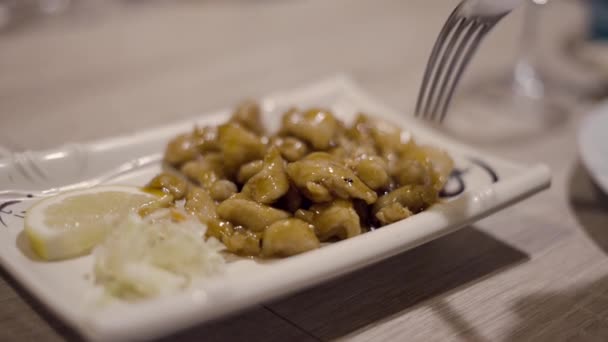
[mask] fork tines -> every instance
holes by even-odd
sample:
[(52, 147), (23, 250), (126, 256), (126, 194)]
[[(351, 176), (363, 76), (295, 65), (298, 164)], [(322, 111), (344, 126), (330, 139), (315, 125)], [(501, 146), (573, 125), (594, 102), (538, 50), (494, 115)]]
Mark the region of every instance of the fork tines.
[(460, 4), (452, 13), (441, 30), (433, 48), (424, 74), (416, 105), (416, 115), (432, 121), (443, 121), (455, 89), (466, 67), (470, 61), (481, 40), (504, 15), (491, 17), (466, 17), (460, 14)]

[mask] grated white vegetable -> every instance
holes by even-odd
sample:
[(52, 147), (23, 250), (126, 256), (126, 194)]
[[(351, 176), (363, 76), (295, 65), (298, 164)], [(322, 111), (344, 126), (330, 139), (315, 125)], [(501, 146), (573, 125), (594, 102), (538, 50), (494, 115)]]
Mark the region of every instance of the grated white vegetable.
[(134, 300), (170, 294), (180, 291), (188, 287), (194, 278), (212, 275), (221, 271), (225, 263), (219, 252), (225, 247), (217, 240), (212, 238), (205, 240), (204, 235), (207, 227), (192, 217), (178, 223), (171, 220), (167, 211), (160, 211), (144, 219), (136, 215), (130, 216), (115, 229), (93, 252), (95, 260), (94, 275), (96, 283), (104, 287), (108, 295), (127, 300)]

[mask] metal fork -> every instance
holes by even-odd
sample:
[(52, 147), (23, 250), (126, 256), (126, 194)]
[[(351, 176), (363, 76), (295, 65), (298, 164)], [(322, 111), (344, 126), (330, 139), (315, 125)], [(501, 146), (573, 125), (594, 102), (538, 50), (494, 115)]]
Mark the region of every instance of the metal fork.
[[(490, 6), (491, 0), (463, 0), (450, 15), (439, 34), (428, 61), (419, 92), (416, 107), (415, 115), (431, 121), (442, 122), (445, 117), (455, 89), (463, 73), (473, 56), (482, 40), (495, 25), (515, 7), (515, 0), (512, 6)], [(494, 0), (495, 4), (500, 0)]]

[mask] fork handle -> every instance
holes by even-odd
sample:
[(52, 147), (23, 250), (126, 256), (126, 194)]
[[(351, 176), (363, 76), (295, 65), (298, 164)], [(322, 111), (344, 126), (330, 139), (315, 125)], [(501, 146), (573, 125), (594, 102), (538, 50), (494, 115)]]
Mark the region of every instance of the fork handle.
[(474, 16), (498, 16), (503, 15), (513, 10), (519, 6), (524, 0), (466, 0), (461, 7), (461, 14), (467, 17)]

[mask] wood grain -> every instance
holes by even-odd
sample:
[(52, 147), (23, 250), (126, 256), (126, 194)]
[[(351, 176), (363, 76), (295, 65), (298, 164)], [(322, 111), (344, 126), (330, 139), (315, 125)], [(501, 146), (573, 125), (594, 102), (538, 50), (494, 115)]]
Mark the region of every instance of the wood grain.
[[(558, 124), (524, 137), (516, 129), (499, 139), (481, 128), (478, 118), (501, 109), (494, 100), (472, 103), (484, 89), (507, 76), (517, 55), (522, 13), (520, 9), (505, 19), (484, 43), (457, 93), (449, 119), (454, 123), (470, 123), (468, 131), (457, 133), (448, 121), (444, 132), (497, 155), (525, 162), (545, 162), (554, 173), (552, 189), (463, 230), (344, 277), (252, 310), (171, 336), (164, 340), (258, 341), (313, 340), (376, 341), (607, 341), (608, 335), (608, 199), (595, 188), (578, 160), (575, 129), (591, 105), (585, 92), (598, 82), (598, 74), (572, 58), (571, 41), (585, 32), (583, 1), (555, 1), (542, 13), (538, 53), (543, 68), (566, 94), (560, 97), (568, 113)], [(457, 1), (393, 0), (313, 0), (305, 1), (207, 1), (157, 2), (126, 6), (97, 6), (97, 11), (56, 19), (0, 35), (0, 149), (20, 150), (46, 148), (73, 141), (92, 140), (156, 126), (229, 105), (241, 99), (310, 82), (342, 71), (348, 74), (379, 99), (407, 114), (412, 110), (422, 71), (437, 31)], [(5, 273), (0, 271), (0, 341), (42, 340), (51, 342), (79, 338), (26, 293)]]
[(467, 228), (382, 262), (279, 302), (269, 305), (273, 310), (292, 320), (299, 326), (323, 340), (334, 339), (376, 322), (408, 312), (412, 308), (433, 298), (452, 291), (500, 270), (527, 261), (527, 255), (474, 228)]

